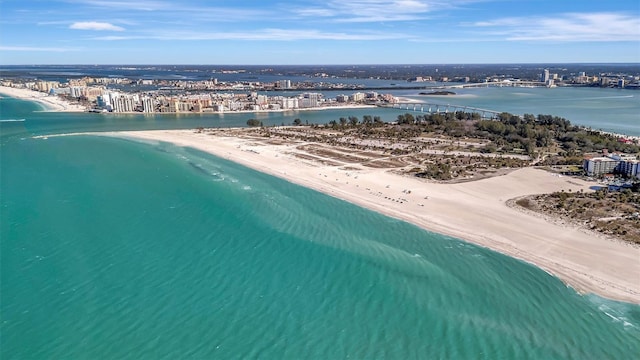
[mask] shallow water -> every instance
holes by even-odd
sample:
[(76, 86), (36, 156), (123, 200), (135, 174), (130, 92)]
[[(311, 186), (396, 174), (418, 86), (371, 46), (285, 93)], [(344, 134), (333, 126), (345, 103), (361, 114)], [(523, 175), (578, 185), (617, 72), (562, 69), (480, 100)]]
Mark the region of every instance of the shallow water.
[(556, 278), (528, 264), (452, 238), (436, 234), (201, 152), (167, 144), (88, 136), (31, 138), (32, 134), (85, 130), (191, 127), (198, 120), (133, 117), (97, 118), (92, 114), (34, 114), (35, 105), (0, 98), (1, 119), (27, 119), (23, 122), (0, 122), (0, 317), (0, 354), (3, 359), (48, 358), (320, 358), (541, 358), (612, 359), (629, 358), (640, 352), (640, 306), (577, 294)]

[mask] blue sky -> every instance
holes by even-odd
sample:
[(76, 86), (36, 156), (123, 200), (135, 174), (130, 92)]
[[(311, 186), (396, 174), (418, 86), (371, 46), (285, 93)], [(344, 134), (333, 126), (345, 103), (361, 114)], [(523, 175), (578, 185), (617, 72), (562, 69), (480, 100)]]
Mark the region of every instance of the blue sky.
[(640, 62), (640, 0), (406, 0), (390, 1), (368, 0), (239, 1), (93, 0), (0, 0), (0, 63), (7, 64), (416, 64), (471, 63)]

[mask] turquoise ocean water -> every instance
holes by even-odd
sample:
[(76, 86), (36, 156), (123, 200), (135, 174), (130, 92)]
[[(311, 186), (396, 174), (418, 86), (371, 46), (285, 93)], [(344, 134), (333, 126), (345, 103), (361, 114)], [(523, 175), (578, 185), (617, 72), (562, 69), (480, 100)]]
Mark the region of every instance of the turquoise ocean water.
[[(530, 265), (456, 239), (438, 235), (210, 155), (164, 143), (140, 143), (122, 139), (87, 136), (36, 138), (30, 136), (79, 131), (242, 125), (250, 115), (158, 117), (46, 113), (35, 112), (37, 105), (2, 97), (0, 111), (0, 359), (205, 359), (238, 358), (292, 359), (450, 359), (628, 359), (640, 353), (640, 306), (580, 295), (554, 277)], [(341, 115), (325, 112), (304, 115), (328, 121)], [(274, 123), (289, 122), (281, 115), (271, 114), (265, 119)]]

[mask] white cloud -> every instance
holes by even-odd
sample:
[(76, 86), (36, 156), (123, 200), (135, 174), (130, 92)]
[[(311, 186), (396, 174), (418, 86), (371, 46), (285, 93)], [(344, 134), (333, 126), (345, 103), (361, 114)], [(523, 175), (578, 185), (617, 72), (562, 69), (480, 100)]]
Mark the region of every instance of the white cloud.
[(73, 2), (74, 4), (83, 5), (103, 11), (108, 11), (117, 12), (120, 14), (130, 14), (135, 13), (139, 16), (147, 16), (150, 14), (158, 20), (167, 21), (178, 18), (185, 18), (192, 21), (195, 18), (218, 22), (224, 22), (246, 20), (260, 20), (264, 17), (269, 16), (281, 16), (281, 13), (266, 9), (260, 9), (256, 7), (212, 6), (195, 4), (191, 1), (166, 1), (144, 0), (129, 1), (115, 0), (67, 0)]
[(314, 6), (295, 8), (291, 11), (301, 17), (323, 17), (335, 22), (352, 23), (358, 22), (362, 23), (367, 22), (384, 22), (407, 21), (425, 19), (427, 13), (431, 13), (435, 11), (454, 8), (462, 4), (485, 1), (490, 0), (451, 0), (447, 1), (437, 0), (331, 0), (320, 5)]
[(106, 8), (121, 10), (155, 11), (160, 10), (164, 10), (171, 8), (171, 4), (166, 2), (149, 0), (124, 1), (96, 0), (83, 0), (81, 1), (72, 1), (73, 3), (77, 3), (91, 6), (95, 7)]
[(115, 41), (145, 39), (152, 40), (183, 40), (187, 41), (208, 40), (226, 40), (249, 41), (287, 41), (310, 40), (332, 40), (355, 41), (365, 41), (408, 38), (409, 36), (401, 34), (371, 32), (359, 33), (335, 32), (325, 32), (317, 30), (293, 29), (273, 29), (261, 29), (253, 31), (231, 32), (217, 32), (173, 31), (169, 32), (163, 31), (153, 31), (154, 35), (124, 36), (105, 36), (91, 38), (94, 40)]
[(118, 36), (114, 35), (112, 36), (106, 36), (92, 37), (91, 40), (114, 41), (129, 40), (144, 39), (144, 37), (136, 36)]
[(104, 22), (96, 22), (90, 21), (92, 22), (75, 22), (68, 27), (71, 29), (86, 30), (103, 31), (123, 31), (124, 28), (108, 23)]
[(640, 41), (640, 18), (629, 14), (601, 12), (602, 13), (569, 13), (543, 17), (523, 17), (505, 18), (474, 23), (473, 26), (489, 29), (485, 34), (513, 41), (557, 41), (561, 42), (572, 41)]
[(329, 1), (321, 6), (301, 8), (292, 10), (298, 15), (305, 17), (322, 17), (333, 18), (332, 20), (338, 22), (369, 22), (392, 21), (398, 21), (419, 19), (423, 14), (429, 10), (429, 1), (411, 0), (398, 0), (394, 1), (374, 0), (346, 0), (342, 1)]

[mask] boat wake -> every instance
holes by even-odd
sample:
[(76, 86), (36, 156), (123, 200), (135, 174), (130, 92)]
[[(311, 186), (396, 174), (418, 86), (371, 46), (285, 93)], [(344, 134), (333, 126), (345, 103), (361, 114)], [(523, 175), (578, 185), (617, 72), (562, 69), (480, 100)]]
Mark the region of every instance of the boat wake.
[(573, 101), (590, 100), (594, 100), (615, 99), (632, 98), (635, 96), (633, 95), (617, 95), (615, 96), (609, 96), (589, 97), (581, 98), (561, 99), (556, 99), (554, 100), (569, 101)]

